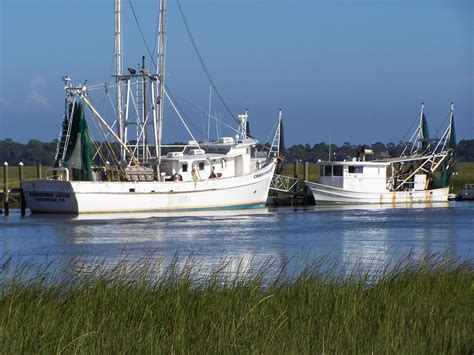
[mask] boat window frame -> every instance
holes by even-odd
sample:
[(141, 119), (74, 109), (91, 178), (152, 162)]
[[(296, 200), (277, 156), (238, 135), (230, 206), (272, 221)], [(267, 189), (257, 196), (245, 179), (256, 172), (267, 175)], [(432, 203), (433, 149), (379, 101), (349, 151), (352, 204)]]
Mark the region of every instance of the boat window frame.
[[(363, 174), (363, 166), (349, 165), (348, 168), (348, 173), (351, 174)], [(353, 168), (353, 171), (351, 171), (351, 168)]]
[(338, 177), (342, 177), (344, 172), (343, 166), (341, 165), (334, 165), (332, 171), (333, 175), (331, 176)]
[(332, 176), (332, 165), (325, 165), (324, 168), (325, 166), (324, 172), (324, 176)]

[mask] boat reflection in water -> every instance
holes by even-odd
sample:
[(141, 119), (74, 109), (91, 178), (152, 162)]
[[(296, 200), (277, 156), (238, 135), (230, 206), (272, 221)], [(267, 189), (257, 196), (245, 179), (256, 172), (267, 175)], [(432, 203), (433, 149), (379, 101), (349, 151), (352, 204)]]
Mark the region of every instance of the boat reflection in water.
[(393, 266), (400, 258), (409, 254), (418, 259), (449, 250), (448, 258), (469, 258), (474, 245), (472, 234), (474, 215), (474, 206), (466, 202), (399, 205), (395, 208), (383, 205), (338, 205), (303, 208), (266, 208), (236, 211), (206, 211), (99, 215), (57, 216), (39, 214), (22, 218), (14, 213), (3, 220), (0, 230), (0, 250), (9, 255), (20, 255), (32, 259), (40, 265), (54, 260), (59, 269), (75, 272), (87, 264), (92, 264), (100, 260), (110, 266), (124, 259), (134, 263), (148, 256), (162, 261), (162, 268), (179, 256), (182, 266), (190, 256), (203, 273), (225, 263), (228, 276), (251, 267), (258, 268), (270, 260), (273, 272), (283, 265), (287, 265), (287, 275), (293, 276), (320, 257), (329, 260), (336, 259), (350, 267), (358, 264), (363, 268)]

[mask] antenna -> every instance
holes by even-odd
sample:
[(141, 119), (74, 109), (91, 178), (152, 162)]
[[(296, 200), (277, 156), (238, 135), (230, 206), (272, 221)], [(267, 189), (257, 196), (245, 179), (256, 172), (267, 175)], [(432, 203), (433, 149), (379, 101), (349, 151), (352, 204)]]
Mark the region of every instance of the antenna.
[[(121, 25), (121, 19), (122, 7), (121, 0), (115, 0), (114, 5), (114, 27), (115, 25), (114, 36), (115, 40), (114, 45), (115, 74), (117, 89), (116, 101), (117, 107), (117, 132), (120, 139), (123, 143), (123, 126), (122, 103), (122, 90), (121, 86), (122, 66), (122, 39), (121, 34), (122, 30)], [(120, 159), (123, 163), (125, 159), (125, 150), (121, 146), (120, 153)]]
[(330, 163), (331, 159), (331, 131), (329, 131), (329, 138), (328, 153), (328, 160)]
[(210, 85), (209, 92), (209, 96), (208, 113), (208, 123), (207, 138), (207, 142), (211, 141), (210, 140), (210, 126), (211, 112), (211, 101), (212, 89), (212, 85)]

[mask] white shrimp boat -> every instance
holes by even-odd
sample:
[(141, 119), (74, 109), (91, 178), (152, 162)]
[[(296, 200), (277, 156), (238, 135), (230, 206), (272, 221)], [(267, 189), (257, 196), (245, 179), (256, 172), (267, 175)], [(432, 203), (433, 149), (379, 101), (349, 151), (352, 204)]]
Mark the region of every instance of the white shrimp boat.
[[(183, 119), (183, 115), (165, 85), (165, 24), (166, 0), (160, 0), (160, 28), (157, 58), (157, 74), (150, 74), (143, 61), (140, 70), (129, 68), (128, 74), (122, 74), (121, 25), (121, 0), (115, 0), (115, 72), (114, 81), (104, 86), (107, 96), (114, 85), (116, 89), (116, 112), (109, 122), (94, 105), (88, 84), (72, 86), (69, 77), (64, 77), (66, 94), (65, 115), (58, 142), (55, 167), (49, 170), (45, 179), (24, 181), (22, 187), (28, 207), (34, 212), (63, 213), (96, 213), (248, 208), (261, 206), (265, 204), (275, 167), (274, 156), (271, 152), (263, 157), (255, 154), (257, 141), (249, 135), (247, 112), (235, 119), (238, 123), (235, 135), (197, 142)], [(167, 146), (162, 144), (163, 111), (165, 99), (169, 100), (191, 137), (189, 143), (182, 146)], [(85, 119), (84, 108), (88, 108), (105, 140), (94, 151)], [(136, 133), (129, 128), (136, 125)], [(95, 163), (102, 157), (102, 164)], [(163, 148), (169, 151), (162, 154)], [(208, 111), (209, 121), (212, 115)]]
[(335, 161), (319, 162), (320, 170), (319, 183), (305, 181), (318, 204), (327, 203), (369, 203), (386, 204), (444, 202), (448, 200), (449, 189), (448, 185), (450, 177), (454, 169), (454, 146), (455, 148), (453, 105), (451, 103), (450, 122), (442, 138), (436, 142), (429, 140), (426, 122), (422, 105), (419, 126), (413, 135), (410, 143), (399, 158), (369, 161), (369, 156), (373, 153), (369, 150), (362, 149), (358, 157), (350, 161)]

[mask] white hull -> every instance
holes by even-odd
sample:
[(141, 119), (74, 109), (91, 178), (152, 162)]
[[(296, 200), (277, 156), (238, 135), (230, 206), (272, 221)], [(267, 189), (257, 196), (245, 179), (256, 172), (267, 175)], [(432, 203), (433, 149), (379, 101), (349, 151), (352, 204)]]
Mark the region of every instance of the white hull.
[(448, 201), (449, 187), (430, 190), (408, 191), (390, 191), (370, 192), (356, 191), (310, 182), (305, 182), (310, 189), (317, 203), (376, 203), (380, 204), (417, 203), (442, 202)]
[(257, 207), (265, 204), (274, 170), (274, 162), (253, 173), (236, 177), (220, 178), (197, 181), (159, 182), (91, 182), (44, 180), (30, 180), (22, 183), (27, 203), (32, 212), (63, 213), (99, 213), (122, 212), (166, 211), (204, 209), (216, 209)]

